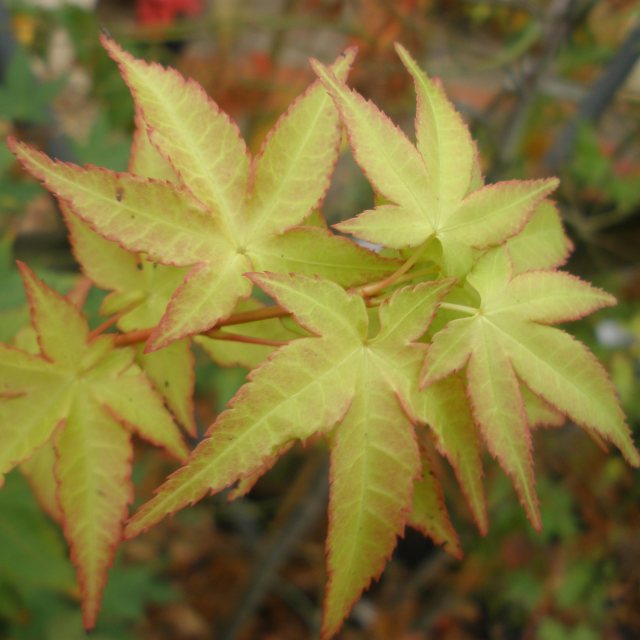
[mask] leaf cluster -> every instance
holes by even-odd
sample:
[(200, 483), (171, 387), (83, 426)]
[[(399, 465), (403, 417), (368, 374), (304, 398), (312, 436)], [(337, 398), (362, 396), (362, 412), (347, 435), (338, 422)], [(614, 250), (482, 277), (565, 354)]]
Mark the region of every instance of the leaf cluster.
[[(237, 127), (196, 84), (172, 70), (134, 58), (106, 37), (103, 45), (119, 67), (136, 103), (136, 126), (128, 172), (61, 163), (18, 141), (8, 143), (22, 165), (58, 198), (79, 264), (94, 284), (110, 292), (101, 309), (110, 319), (91, 333), (79, 310), (21, 266), (34, 332), (29, 341), (0, 349), (1, 471), (20, 464), (53, 516), (62, 521), (83, 590), (85, 624), (94, 625), (106, 572), (121, 537), (130, 496), (131, 432), (141, 435), (181, 459), (188, 455), (176, 423), (194, 435), (192, 342), (201, 346), (221, 365), (240, 363), (252, 369), (247, 380), (184, 463), (127, 522), (123, 536), (132, 537), (210, 493), (232, 487), (231, 497), (241, 496), (296, 442), (324, 441), (331, 455), (331, 482), (323, 637), (333, 637), (362, 591), (379, 575), (407, 524), (419, 530), (457, 557), (462, 550), (446, 510), (436, 456), (449, 460), (480, 531), (487, 532), (488, 519), (482, 479), (482, 452), (485, 447), (506, 472), (533, 527), (541, 528), (533, 462), (531, 430), (572, 420), (597, 439), (613, 442), (633, 466), (640, 461), (606, 372), (586, 347), (552, 324), (574, 320), (615, 302), (612, 296), (559, 269), (571, 248), (550, 195), (558, 183), (555, 179), (483, 183), (477, 151), (468, 130), (437, 81), (430, 79), (400, 45), (396, 50), (415, 84), (417, 99), (415, 144), (383, 113), (345, 83), (356, 52), (348, 50), (330, 66), (311, 61), (318, 78), (282, 115), (255, 156), (249, 153)], [(354, 156), (377, 194), (377, 206), (335, 226), (356, 241), (328, 229), (319, 213), (345, 130)]]

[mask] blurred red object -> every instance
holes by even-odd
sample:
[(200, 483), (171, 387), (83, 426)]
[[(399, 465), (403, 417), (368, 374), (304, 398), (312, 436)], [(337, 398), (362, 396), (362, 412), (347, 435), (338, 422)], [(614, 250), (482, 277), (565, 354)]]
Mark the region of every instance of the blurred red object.
[(202, 14), (202, 0), (137, 0), (136, 5), (136, 14), (137, 20), (140, 24), (152, 26), (169, 25), (173, 23), (178, 16), (196, 16)]

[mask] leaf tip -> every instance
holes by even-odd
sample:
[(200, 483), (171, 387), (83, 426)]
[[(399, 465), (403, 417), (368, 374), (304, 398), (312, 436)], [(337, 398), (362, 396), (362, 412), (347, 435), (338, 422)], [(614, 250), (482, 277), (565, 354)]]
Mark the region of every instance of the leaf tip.
[(407, 70), (411, 73), (413, 68), (417, 66), (416, 62), (414, 60), (409, 52), (403, 45), (398, 42), (394, 42), (394, 48), (396, 53)]
[(107, 29), (101, 28), (100, 30), (101, 32), (99, 38), (100, 43), (107, 52), (112, 59), (115, 59), (115, 56), (121, 55), (124, 51), (120, 46), (113, 38)]
[(359, 49), (355, 44), (346, 48), (339, 56), (348, 62), (346, 63), (350, 66), (355, 59), (358, 53)]
[(24, 165), (23, 158), (25, 152), (32, 148), (27, 144), (14, 136), (10, 135), (6, 139), (6, 143), (7, 147), (12, 154)]
[(8, 135), (6, 138), (6, 144), (8, 148), (11, 152), (15, 154), (16, 153), (16, 149), (19, 143), (17, 139), (12, 135)]
[(401, 43), (397, 41), (393, 43), (394, 48), (396, 52), (399, 56), (408, 55), (408, 51), (407, 50)]
[(30, 306), (32, 305), (32, 301), (35, 288), (39, 286), (42, 287), (46, 287), (46, 285), (38, 279), (32, 269), (24, 262), (18, 259), (17, 258), (16, 264), (21, 276), (25, 290), (29, 299)]
[(310, 58), (309, 62), (312, 68), (326, 89), (335, 89), (339, 86), (340, 82), (335, 76), (329, 67), (325, 65), (315, 58)]
[(310, 65), (315, 73), (319, 76), (323, 75), (327, 71), (327, 67), (315, 57), (311, 57), (309, 60)]
[(635, 446), (631, 442), (631, 445), (623, 449), (622, 452), (625, 459), (630, 466), (636, 468), (640, 468), (640, 454)]

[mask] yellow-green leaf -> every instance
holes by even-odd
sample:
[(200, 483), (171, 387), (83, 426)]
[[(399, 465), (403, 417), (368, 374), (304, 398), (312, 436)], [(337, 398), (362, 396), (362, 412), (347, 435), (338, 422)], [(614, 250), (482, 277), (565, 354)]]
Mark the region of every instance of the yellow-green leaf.
[(417, 383), (422, 347), (413, 342), (426, 331), (439, 301), (453, 283), (444, 280), (401, 289), (379, 308), (379, 330), (370, 336), (369, 317), (363, 299), (326, 280), (299, 275), (253, 274), (251, 279), (290, 312), (302, 326), (315, 335), (294, 340), (271, 355), (267, 361), (251, 373), (248, 381), (210, 428), (206, 439), (194, 450), (186, 465), (173, 474), (129, 522), (125, 534), (132, 536), (208, 494), (240, 482), (240, 492), (253, 483), (260, 472), (270, 467), (292, 442), (335, 430), (331, 439), (332, 468), (329, 536), (327, 541), (329, 581), (326, 597), (323, 637), (334, 634), (363, 589), (380, 573), (409, 517), (413, 485), (419, 471), (419, 460), (413, 425), (417, 412)]
[(63, 517), (65, 533), (70, 544), (72, 559), (77, 568), (78, 578), (82, 592), (83, 623), (88, 630), (95, 625), (108, 568), (112, 563), (121, 537), (122, 523), (126, 515), (128, 504), (133, 500), (133, 488), (130, 480), (132, 452), (129, 436), (107, 412), (88, 396), (79, 395), (75, 398), (64, 428), (55, 439), (56, 458), (55, 471), (58, 483), (58, 494)]
[[(133, 348), (115, 349), (112, 336), (90, 337), (85, 319), (70, 302), (42, 283), (25, 265), (20, 265), (30, 304), (32, 324), (41, 351), (38, 355), (0, 345), (0, 461), (0, 475), (37, 454), (35, 459), (22, 465), (48, 509), (54, 516), (61, 514), (82, 590), (84, 619), (88, 628), (94, 625), (107, 572), (119, 542), (127, 504), (131, 500), (130, 471), (132, 453), (125, 425), (145, 438), (164, 447), (177, 458), (186, 457), (186, 449), (178, 430), (160, 397), (135, 363), (135, 352)], [(55, 444), (56, 456), (51, 460), (51, 444)]]

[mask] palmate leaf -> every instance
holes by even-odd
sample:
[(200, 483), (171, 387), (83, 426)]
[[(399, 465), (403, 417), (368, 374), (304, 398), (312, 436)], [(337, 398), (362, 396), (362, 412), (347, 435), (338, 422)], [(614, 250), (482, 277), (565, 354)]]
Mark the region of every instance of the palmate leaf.
[(530, 406), (528, 413), (536, 421), (556, 424), (558, 412), (617, 446), (631, 465), (639, 466), (640, 457), (634, 446), (611, 384), (603, 368), (586, 347), (564, 332), (546, 325), (577, 319), (615, 302), (612, 296), (566, 273), (547, 270), (533, 270), (514, 274), (507, 248), (497, 248), (484, 255), (467, 278), (481, 297), (478, 310), (469, 309), (469, 317), (453, 320), (433, 337), (423, 369), (423, 380), (427, 386), (466, 366), (467, 389), (474, 416), (488, 449), (498, 460), (511, 479), (532, 525), (539, 529), (540, 520), (531, 453), (530, 426), (520, 381), (552, 407)]
[[(117, 325), (123, 330), (129, 331), (154, 327), (160, 320), (171, 297), (184, 278), (185, 269), (156, 264), (142, 256), (126, 251), (116, 244), (98, 235), (84, 222), (63, 205), (63, 210), (75, 256), (82, 266), (84, 272), (98, 287), (113, 290), (103, 301), (101, 312), (108, 315), (119, 314)], [(175, 341), (164, 349), (145, 354), (140, 346), (137, 350), (136, 362), (154, 385), (180, 423), (191, 435), (195, 435), (195, 425), (193, 415), (193, 396), (194, 382), (193, 359), (188, 340)]]
[[(0, 344), (0, 427), (3, 445), (0, 451), (0, 471), (2, 475), (37, 452), (37, 460), (25, 470), (37, 487), (53, 472), (56, 479), (56, 508), (52, 503), (49, 509), (53, 516), (60, 515), (83, 593), (83, 610), (85, 625), (90, 628), (95, 622), (107, 570), (113, 559), (132, 492), (130, 478), (131, 450), (129, 430), (162, 447), (180, 460), (188, 453), (178, 430), (158, 395), (135, 363), (133, 349), (114, 350), (112, 337), (104, 335), (91, 340), (86, 322), (73, 305), (38, 280), (26, 266), (20, 265), (30, 305), (32, 324), (37, 336), (40, 352), (36, 355)], [(37, 491), (42, 501), (52, 502), (50, 489)]]
[[(97, 234), (62, 202), (61, 209), (65, 217), (74, 254), (86, 276), (97, 286), (111, 291), (101, 305), (101, 312), (107, 315), (118, 314), (117, 326), (124, 331), (153, 328), (158, 324), (171, 298), (183, 280), (187, 269), (153, 263), (143, 254), (134, 254)], [(192, 354), (187, 340), (179, 340), (159, 351), (145, 354), (139, 347), (136, 360), (141, 369), (145, 372), (178, 420), (191, 435), (195, 436), (196, 429), (193, 414), (194, 375)], [(138, 123), (131, 148), (129, 171), (138, 176), (165, 180), (176, 183), (177, 177), (169, 165), (150, 143), (144, 123)]]
[(328, 68), (315, 61), (311, 64), (336, 103), (348, 132), (354, 155), (376, 191), (390, 202), (335, 226), (341, 230), (373, 243), (397, 249), (421, 245), (434, 237), (442, 247), (445, 271), (453, 275), (463, 275), (471, 265), (470, 248), (482, 249), (501, 243), (521, 230), (539, 203), (557, 186), (557, 180), (509, 181), (483, 187), (478, 175), (477, 153), (466, 126), (439, 86), (422, 72), (403, 47), (397, 45), (398, 54), (414, 80), (418, 99), (416, 119), (417, 147), (374, 105), (352, 90)]
[[(331, 433), (331, 496), (327, 547), (329, 578), (325, 605), (324, 638), (335, 633), (359, 594), (382, 569), (410, 515), (414, 482), (420, 473), (421, 463), (413, 425), (416, 419), (413, 401), (423, 350), (412, 343), (425, 332), (439, 300), (452, 284), (448, 280), (402, 289), (380, 307), (380, 329), (374, 337), (369, 336), (369, 321), (363, 299), (328, 281), (297, 275), (255, 274), (251, 278), (294, 315), (298, 322), (314, 335), (297, 339), (279, 350), (250, 374), (250, 379), (208, 431), (208, 437), (194, 450), (188, 463), (168, 479), (151, 501), (144, 505), (129, 523), (126, 534), (131, 537), (168, 515), (206, 495), (253, 476), (256, 471), (266, 468), (293, 440), (304, 440), (317, 433)], [(440, 509), (440, 500), (430, 501)]]
[[(239, 299), (249, 297), (252, 284), (242, 274), (255, 270), (296, 271), (333, 278), (348, 287), (379, 278), (396, 264), (319, 228), (294, 229), (319, 205), (329, 185), (329, 177), (336, 160), (341, 134), (337, 110), (320, 84), (315, 82), (277, 122), (257, 156), (251, 159), (236, 127), (195, 82), (185, 80), (176, 71), (137, 60), (104, 37), (103, 43), (120, 68), (124, 79), (132, 91), (138, 112), (138, 128), (145, 131), (165, 163), (157, 163), (141, 133), (138, 139), (140, 164), (149, 163), (155, 177), (143, 178), (91, 168), (81, 168), (54, 162), (23, 144), (9, 143), (25, 167), (98, 232), (129, 250), (146, 253), (155, 263), (191, 267), (147, 343), (147, 350), (157, 349), (183, 337), (206, 331), (231, 312)], [(332, 67), (338, 77), (346, 76), (355, 53), (349, 49)]]

